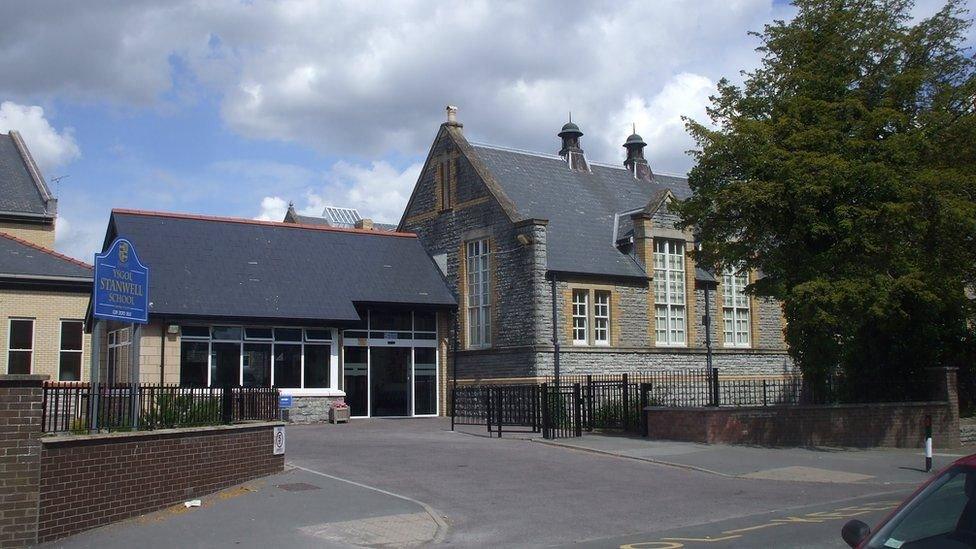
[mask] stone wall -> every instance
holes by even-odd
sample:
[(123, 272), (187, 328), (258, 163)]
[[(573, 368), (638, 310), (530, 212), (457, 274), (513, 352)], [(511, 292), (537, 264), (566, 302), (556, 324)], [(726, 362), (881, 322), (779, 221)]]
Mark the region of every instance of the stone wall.
[(306, 423), (327, 422), (329, 419), (329, 410), (332, 402), (339, 400), (343, 400), (343, 397), (303, 396), (292, 396), (292, 406), (288, 411), (288, 421), (294, 423)]

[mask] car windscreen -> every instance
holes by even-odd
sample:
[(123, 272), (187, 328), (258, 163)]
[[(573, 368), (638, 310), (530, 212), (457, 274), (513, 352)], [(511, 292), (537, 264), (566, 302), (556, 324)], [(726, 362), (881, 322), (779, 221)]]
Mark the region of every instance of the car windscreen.
[(956, 466), (944, 472), (907, 504), (872, 537), (866, 547), (872, 549), (937, 549), (976, 548), (976, 468)]

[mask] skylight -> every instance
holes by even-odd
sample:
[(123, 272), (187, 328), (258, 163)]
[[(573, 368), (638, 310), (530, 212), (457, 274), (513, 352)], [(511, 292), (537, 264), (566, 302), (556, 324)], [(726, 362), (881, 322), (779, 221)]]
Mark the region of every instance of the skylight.
[(355, 226), (356, 222), (362, 219), (360, 215), (356, 209), (330, 206), (326, 206), (322, 215), (328, 221), (331, 226), (344, 227), (351, 227)]

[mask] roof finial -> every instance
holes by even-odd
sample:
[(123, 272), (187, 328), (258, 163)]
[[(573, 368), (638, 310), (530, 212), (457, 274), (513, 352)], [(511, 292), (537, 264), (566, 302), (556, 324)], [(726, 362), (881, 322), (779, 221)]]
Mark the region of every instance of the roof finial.
[(569, 111), (569, 122), (572, 123), (572, 113), (573, 112)]
[(634, 123), (632, 123), (632, 133), (635, 134), (636, 134), (636, 124)]

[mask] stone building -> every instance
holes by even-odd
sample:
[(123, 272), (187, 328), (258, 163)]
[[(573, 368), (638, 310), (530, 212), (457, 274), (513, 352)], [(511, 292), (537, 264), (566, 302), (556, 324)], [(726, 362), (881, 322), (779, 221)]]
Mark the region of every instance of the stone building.
[(87, 380), (87, 369), (82, 366), (87, 363), (90, 339), (82, 330), (92, 282), (92, 266), (53, 251), (57, 213), (57, 203), (20, 135), (15, 130), (6, 134), (0, 133), (0, 341), (4, 346), (0, 359), (0, 374), (45, 374), (52, 380), (69, 381)]
[[(398, 228), (416, 234), (445, 274), (459, 301), (458, 375), (460, 379), (523, 379), (550, 376), (558, 356), (561, 373), (633, 372), (652, 368), (704, 367), (706, 363), (706, 297), (714, 364), (725, 375), (783, 374), (793, 370), (784, 345), (782, 308), (776, 302), (747, 295), (742, 290), (757, 274), (733, 271), (713, 275), (696, 267), (688, 253), (694, 246), (692, 232), (679, 230), (668, 203), (691, 196), (686, 177), (655, 173), (644, 157), (645, 141), (635, 133), (625, 141), (627, 156), (622, 165), (599, 164), (586, 157), (582, 145), (583, 132), (572, 121), (561, 128), (559, 154), (539, 153), (469, 142), (453, 108), (448, 107), (448, 121), (440, 126)], [(559, 346), (552, 344), (554, 326)]]

